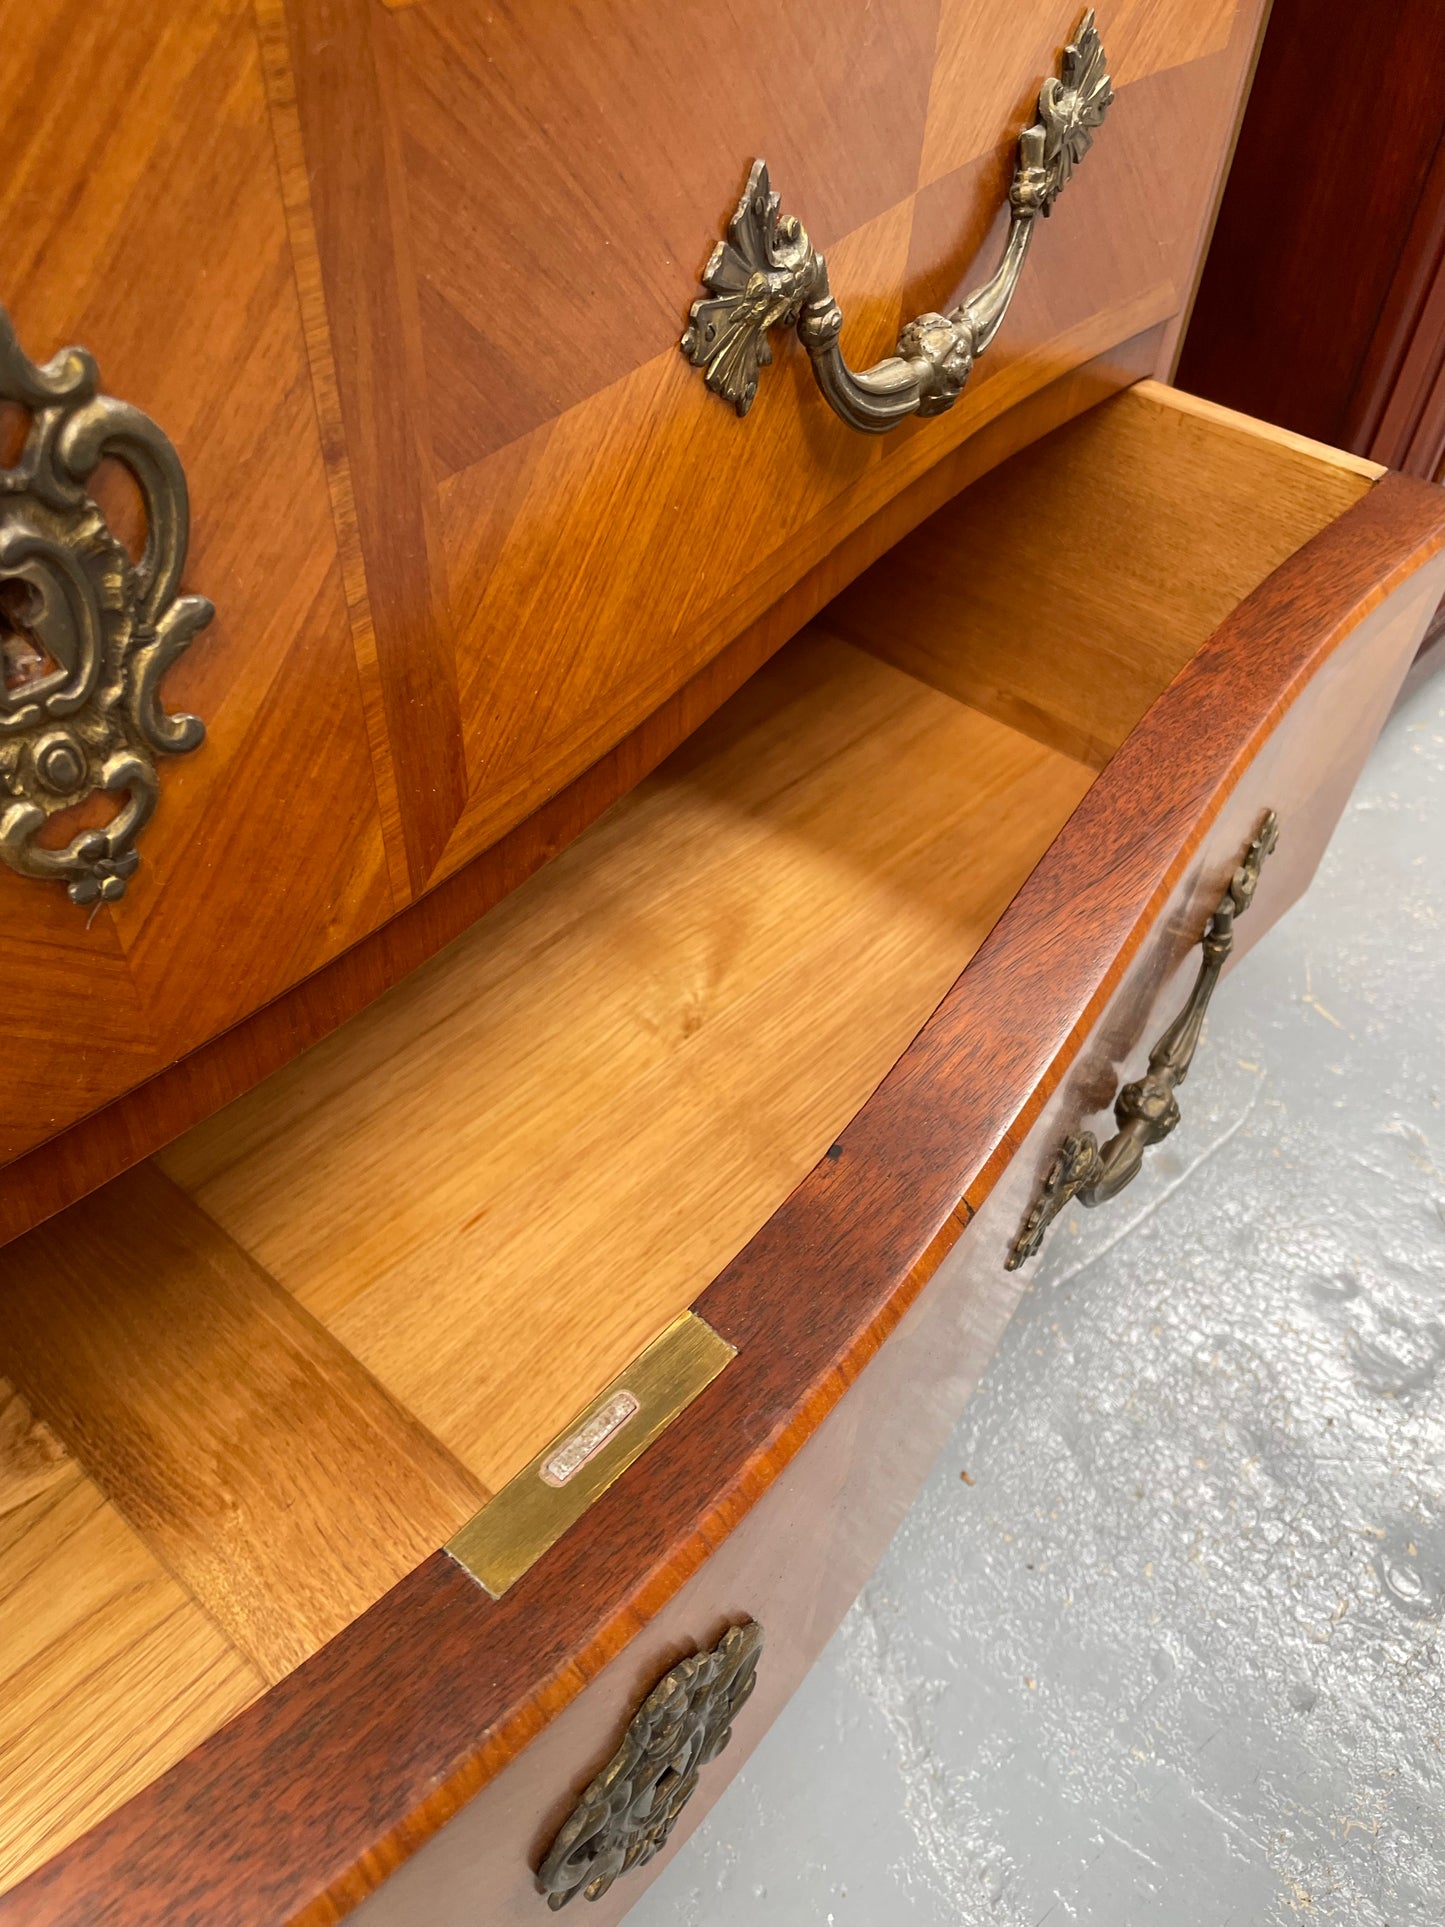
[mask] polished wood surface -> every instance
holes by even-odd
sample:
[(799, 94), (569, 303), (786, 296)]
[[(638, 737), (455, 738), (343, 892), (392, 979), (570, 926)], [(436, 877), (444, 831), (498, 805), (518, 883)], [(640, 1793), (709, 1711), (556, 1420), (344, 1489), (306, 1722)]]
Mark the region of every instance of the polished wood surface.
[(1399, 701), (1407, 700), (1419, 688), (1445, 671), (1445, 614), (1438, 607), (1425, 632), (1414, 662), (1401, 687)]
[[(1253, 936), (1302, 888), (1441, 585), (1445, 508), (1436, 492), (1387, 477), (1253, 591), (1160, 698), (1093, 786), (923, 1030), (812, 1172), (698, 1300), (698, 1309), (739, 1351), (732, 1366), (502, 1601), (491, 1601), (439, 1554), (201, 1749), (1, 1901), (0, 1922), (289, 1922), (335, 1920), (512, 1758), (636, 1637), (741, 1522), (882, 1345), (1014, 1160), (1031, 1160), (1029, 1128), (1070, 1077), (1068, 1113), (1082, 1121), (1107, 1101), (1124, 1060), (1142, 1039), (1099, 1026), (1133, 969), (1165, 996), (1264, 801), (1294, 825), (1269, 869), (1252, 921)], [(540, 1823), (574, 1788), (512, 1787)], [(988, 1331), (1016, 1280), (983, 1291), (967, 1314)], [(1227, 501), (1200, 495), (1200, 540), (1227, 522)]]
[(33, 358), (78, 340), (95, 352), (106, 390), (145, 409), (173, 438), (187, 470), (194, 514), (186, 584), (217, 604), (215, 622), (164, 681), (166, 703), (205, 718), (208, 741), (195, 755), (166, 760), (157, 815), (141, 839), (142, 866), (124, 901), (89, 918), (63, 892), (0, 868), (0, 980), (7, 1017), (6, 1101), (0, 1121), (0, 1160), (42, 1140), (325, 962), (395, 908), (348, 624), (253, 22), (245, 5), (184, 3), (163, 13), (56, 3), (10, 11), (0, 102), (9, 137), (0, 204), (7, 244), (0, 296)]
[[(838, 633), (1061, 751), (1101, 769), (1156, 697), (1230, 611), (1292, 553), (1355, 502), (1382, 472), (1377, 466), (1144, 381), (1085, 420), (1027, 451), (934, 516), (832, 604), (827, 618)], [(1220, 521), (1201, 541), (1200, 498), (1220, 503)]]
[(0, 1172), (0, 1242), (15, 1236), (136, 1163), (282, 1066), (443, 947), (543, 864), (618, 797), (648, 773), (845, 584), (953, 494), (1031, 441), (1148, 372), (1159, 357), (1161, 332), (1154, 328), (1058, 379), (970, 436), (850, 533), (842, 516), (831, 526), (836, 545), (774, 605), (615, 748), (508, 836), (338, 958), (216, 1040)]
[[(1436, 146), (1425, 183), (1410, 221), (1351, 400), (1346, 439), (1399, 470), (1440, 482), (1445, 471), (1445, 141)], [(1445, 72), (1445, 58), (1436, 71)]]
[[(1433, 0), (1404, 0), (1386, 9), (1339, 0), (1274, 0), (1249, 104), (1177, 376), (1182, 385), (1430, 479), (1438, 476), (1445, 458), (1445, 153), (1439, 104), (1445, 62), (1445, 14)], [(1326, 138), (1310, 139), (1310, 165), (1299, 166), (1301, 129), (1329, 130)]]
[[(702, 1290), (804, 1175), (902, 1052), (1087, 787), (1092, 772), (817, 630), (795, 640), (654, 777), (469, 934), (309, 1055), (172, 1148), (163, 1171), (146, 1163), (0, 1251), (0, 1363), (112, 1501), (128, 1558), (140, 1548), (160, 1562), (255, 1680), (278, 1681), (354, 1620), (462, 1525)], [(41, 1807), (0, 1808), (0, 1842), (17, 1873), (41, 1857), (44, 1827), (67, 1835), (99, 1814), (103, 1790), (54, 1774)], [(179, 1699), (204, 1706), (214, 1653), (200, 1645), (134, 1689), (133, 1724), (146, 1698), (163, 1736)], [(33, 1740), (70, 1716), (32, 1696), (25, 1708)], [(101, 1623), (97, 1662), (109, 1665), (114, 1633)]]
[[(1291, 867), (1251, 910), (1255, 942), (1292, 898), (1318, 858), (1343, 796), (1381, 719), (1411, 631), (1400, 621), (1356, 639), (1334, 671), (1255, 760), (1158, 909), (1152, 926), (1121, 964), (1072, 1061), (1018, 1138), (1014, 1156), (995, 1184), (976, 1187), (978, 1209), (887, 1342), (739, 1525), (616, 1660), (446, 1827), (351, 1916), (359, 1927), (471, 1927), (477, 1891), (487, 1892), (489, 1924), (524, 1927), (539, 1904), (530, 1876), (593, 1772), (605, 1764), (632, 1710), (664, 1669), (746, 1616), (767, 1632), (756, 1688), (736, 1724), (729, 1751), (701, 1779), (659, 1863), (621, 1880), (587, 1915), (599, 1927), (617, 1927), (647, 1882), (678, 1853), (806, 1675), (885, 1548), (997, 1345), (1030, 1276), (1004, 1269), (1008, 1250), (1063, 1136), (1086, 1122), (1107, 1133), (1117, 1084), (1142, 1069), (1149, 1042), (1173, 1016), (1198, 964), (1198, 935), (1247, 834), (1266, 806), (1288, 798), (1284, 845)], [(769, 1828), (770, 1815), (732, 1810), (730, 1824)], [(840, 1886), (851, 1882), (846, 1860), (830, 1869)]]
[(322, 1045), (170, 1148), (164, 1169), (492, 1489), (516, 1472), (696, 1297), (812, 1167), (917, 1032), (1087, 788), (1091, 772), (823, 633), (805, 631), (648, 782), (445, 953)]
[(1175, 313), (1182, 303), (1259, 11), (1251, 0), (1122, 7), (1105, 29), (1121, 102), (1038, 249), (1002, 337), (954, 413), (878, 440), (857, 436), (820, 409), (803, 353), (791, 343), (744, 425), (710, 394), (675, 345), (694, 282), (756, 153), (827, 254), (857, 363), (888, 353), (906, 316), (948, 303), (998, 244), (1012, 144), (1069, 28), (1053, 0), (982, 10), (970, 0), (904, 0), (883, 18), (864, 0), (829, 7), (827, 21), (762, 0), (727, 11), (599, 0), (566, 31), (532, 11), (435, 0), (388, 13), (367, 0), (288, 0), (284, 103), (294, 100), (383, 692), (415, 890), (447, 874), (514, 825), (638, 723), (833, 545), (838, 509), (855, 524), (974, 429), (1070, 366)]
[(879, 441), (852, 435), (822, 407), (794, 342), (746, 424), (709, 393), (675, 347), (700, 268), (756, 152), (826, 246), (855, 360), (886, 351), (905, 315), (948, 302), (982, 272), (1000, 238), (1009, 149), (1075, 18), (1051, 0), (981, 10), (970, 0), (905, 0), (885, 17), (863, 0), (715, 9), (596, 0), (574, 13), (434, 0), (392, 10), (370, 0), (186, 0), (157, 23), (56, 0), (17, 25), (0, 90), (14, 134), (1, 202), (9, 245), (1, 295), (36, 356), (77, 338), (95, 349), (108, 388), (144, 407), (172, 434), (190, 476), (195, 526), (187, 584), (216, 601), (217, 620), (167, 680), (166, 697), (208, 720), (207, 745), (164, 771), (162, 802), (127, 899), (87, 920), (58, 891), (0, 872), (11, 1099), (0, 1122), (0, 1160), (11, 1160), (206, 1044), (347, 951), (606, 758), (866, 521), (981, 428), (1070, 370), (1182, 311), (1249, 61), (1261, 0), (1121, 1), (1103, 23), (1120, 91), (1107, 130), (1035, 250), (1009, 325), (954, 413)]

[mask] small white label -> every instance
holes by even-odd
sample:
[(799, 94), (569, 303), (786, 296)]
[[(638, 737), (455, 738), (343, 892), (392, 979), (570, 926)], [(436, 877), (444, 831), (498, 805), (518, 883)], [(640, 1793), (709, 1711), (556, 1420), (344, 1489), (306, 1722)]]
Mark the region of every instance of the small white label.
[(590, 1420), (556, 1447), (544, 1462), (540, 1474), (542, 1481), (551, 1487), (563, 1487), (595, 1455), (640, 1408), (638, 1400), (628, 1391), (623, 1390), (614, 1394)]

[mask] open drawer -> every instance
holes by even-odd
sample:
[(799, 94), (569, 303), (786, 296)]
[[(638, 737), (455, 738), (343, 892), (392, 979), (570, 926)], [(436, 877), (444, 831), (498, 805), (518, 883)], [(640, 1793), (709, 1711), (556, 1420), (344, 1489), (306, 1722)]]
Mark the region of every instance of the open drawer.
[[(0, 1676), (0, 1923), (265, 1923), (334, 1920), (362, 1899), (369, 1924), (539, 1921), (552, 1901), (679, 1842), (731, 1770), (705, 1763), (735, 1712), (734, 1765), (797, 1683), (868, 1571), (997, 1339), (1020, 1284), (1007, 1262), (1066, 1134), (1096, 1129), (1190, 989), (1202, 936), (1267, 811), (1280, 829), (1238, 940), (1255, 938), (1305, 885), (1444, 584), (1440, 493), (1145, 383), (1075, 421), (958, 496), (840, 596), (645, 783), (448, 950), (292, 1065), (137, 1169), (0, 1251)], [(652, 1703), (654, 1801), (571, 1810), (660, 1675), (750, 1621), (767, 1643), (674, 1732)], [(617, 1920), (645, 1880), (629, 1866), (586, 1918)]]

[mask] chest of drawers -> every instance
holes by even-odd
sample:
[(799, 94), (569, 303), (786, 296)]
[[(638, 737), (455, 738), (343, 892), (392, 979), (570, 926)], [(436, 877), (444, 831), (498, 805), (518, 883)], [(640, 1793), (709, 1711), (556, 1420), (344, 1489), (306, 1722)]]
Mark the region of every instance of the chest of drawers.
[[(1097, 33), (1042, 6), (840, 7), (484, 9), (453, 0), (265, 0), (171, 11), (160, 26), (57, 4), (26, 19), (7, 97), (29, 129), (8, 187), (15, 382), (89, 378), (24, 360), (74, 335), (144, 422), (39, 390), (26, 410), (137, 555), (135, 659), (167, 635), (127, 464), (155, 526), (168, 447), (190, 490), (190, 550), (171, 590), (215, 603), (153, 678), (164, 712), (203, 718), (206, 740), (156, 749), (154, 809), (109, 872), (68, 837), (119, 837), (104, 788), (32, 840), (125, 885), (91, 892), (23, 865), (0, 870), (11, 1030), (0, 1188), (0, 1923), (527, 1922), (565, 1904), (614, 1921), (726, 1782), (840, 1618), (977, 1378), (1057, 1210), (1106, 1201), (1189, 1104), (1180, 1095), (1215, 975), (1303, 889), (1445, 582), (1438, 493), (1164, 386), (1259, 26), (1253, 4), (1101, 8)], [(42, 492), (11, 441), (7, 716), (73, 666), (16, 532)]]

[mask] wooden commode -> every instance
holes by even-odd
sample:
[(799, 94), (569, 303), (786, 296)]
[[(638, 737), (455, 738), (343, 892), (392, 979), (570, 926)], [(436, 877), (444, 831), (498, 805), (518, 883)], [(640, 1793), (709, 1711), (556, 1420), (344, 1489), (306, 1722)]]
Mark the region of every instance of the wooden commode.
[(1003, 0), (534, 7), (437, 0), (187, 0), (157, 14), (42, 0), (13, 22), (0, 338), (0, 972), (8, 1017), (0, 1164), (0, 1927), (522, 1927), (560, 1909), (607, 1927), (684, 1841), (838, 1625), (976, 1382), (1058, 1214), (1108, 1202), (1190, 1110), (1184, 1085), (1218, 974), (1304, 890), (1445, 585), (1445, 497), (1167, 385), (1260, 32), (1261, 0), (1118, 0), (1086, 15)]

